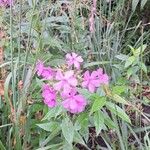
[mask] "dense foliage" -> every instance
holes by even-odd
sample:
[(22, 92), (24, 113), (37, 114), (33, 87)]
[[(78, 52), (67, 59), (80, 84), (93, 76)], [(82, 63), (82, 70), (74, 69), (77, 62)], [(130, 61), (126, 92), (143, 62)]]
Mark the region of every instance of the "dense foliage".
[(56, 0), (0, 0), (0, 87), (0, 149), (5, 150), (50, 150), (48, 149), (69, 150), (75, 149), (84, 150), (121, 150), (150, 150), (150, 114), (150, 44), (149, 46), (150, 38), (150, 0)]

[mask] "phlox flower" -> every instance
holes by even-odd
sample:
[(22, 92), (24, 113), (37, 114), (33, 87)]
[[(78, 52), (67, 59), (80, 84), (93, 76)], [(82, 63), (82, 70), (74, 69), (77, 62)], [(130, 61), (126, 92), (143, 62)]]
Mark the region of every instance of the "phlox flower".
[(44, 98), (44, 102), (47, 106), (48, 104), (48, 107), (52, 107), (56, 106), (56, 93), (54, 89), (47, 84), (44, 84), (42, 88), (42, 97)]
[(50, 67), (45, 67), (42, 61), (38, 61), (36, 65), (36, 67), (37, 75), (43, 77), (45, 79), (52, 79), (54, 75), (54, 70)]
[(0, 6), (5, 7), (5, 6), (9, 6), (13, 4), (13, 0), (0, 0)]
[(82, 95), (76, 93), (78, 92), (74, 89), (71, 89), (67, 91), (63, 91), (65, 92), (61, 94), (61, 95), (64, 100), (62, 103), (63, 107), (68, 111), (72, 113), (79, 113), (83, 111), (84, 111), (85, 107), (87, 103), (85, 99)]
[(109, 82), (109, 76), (106, 74), (102, 72), (104, 71), (100, 68), (95, 72), (97, 72), (96, 79), (99, 80), (99, 84), (108, 84)]
[(73, 52), (74, 53), (69, 54), (71, 53), (66, 54), (66, 60), (69, 67), (73, 65), (74, 65), (75, 68), (80, 69), (80, 65), (83, 61), (82, 57), (77, 55), (77, 54)]
[(88, 71), (87, 70), (84, 74), (82, 85), (82, 87), (87, 88), (88, 88), (89, 91), (93, 93), (94, 91), (95, 93), (96, 88), (100, 86), (102, 84), (108, 84), (109, 80), (109, 78), (107, 74), (103, 74), (103, 70), (101, 68), (96, 71), (93, 71), (90, 76), (90, 72)]
[(71, 89), (69, 88), (77, 86), (77, 80), (74, 76), (74, 71), (73, 70), (67, 71), (63, 74), (59, 69), (56, 74), (56, 78), (54, 78), (60, 82), (55, 83), (54, 85), (54, 89), (58, 91), (62, 90), (60, 89), (66, 90)]
[(84, 74), (82, 85), (82, 87), (87, 88), (88, 88), (89, 91), (93, 93), (95, 92), (96, 88), (99, 84), (99, 80), (96, 79), (97, 73), (96, 71), (93, 71), (90, 76), (90, 72), (88, 71), (87, 70)]

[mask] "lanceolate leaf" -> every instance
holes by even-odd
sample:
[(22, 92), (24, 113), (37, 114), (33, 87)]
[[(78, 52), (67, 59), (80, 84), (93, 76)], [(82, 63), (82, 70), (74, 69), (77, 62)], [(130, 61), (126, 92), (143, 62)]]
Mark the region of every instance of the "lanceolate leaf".
[(141, 0), (141, 9), (143, 9), (145, 5), (148, 1), (149, 0)]
[(117, 102), (120, 103), (127, 105), (130, 105), (128, 101), (127, 101), (123, 98), (116, 94), (113, 94), (112, 99)]
[(97, 62), (93, 62), (87, 63), (84, 65), (84, 69), (85, 68), (97, 65), (101, 65), (110, 63), (110, 61), (101, 61)]
[(124, 110), (117, 105), (110, 102), (107, 102), (106, 105), (107, 108), (114, 114), (118, 116), (123, 120), (129, 123), (131, 123), (129, 116), (126, 114)]
[(132, 11), (134, 12), (135, 11), (137, 6), (139, 2), (139, 0), (132, 0)]
[(125, 67), (126, 68), (133, 64), (134, 60), (135, 62), (135, 58), (136, 57), (132, 56), (130, 57), (126, 60)]
[(143, 46), (142, 44), (139, 48), (135, 49), (134, 54), (135, 57), (137, 57), (141, 54), (143, 53), (147, 46), (145, 43)]
[(63, 109), (61, 106), (58, 106), (54, 108), (49, 110), (49, 111), (42, 120), (42, 121), (45, 120), (49, 120), (53, 117), (55, 117), (55, 118), (62, 113)]
[(80, 136), (80, 132), (79, 134), (76, 130), (74, 136), (74, 142), (79, 143), (83, 145), (86, 145), (81, 135)]
[(0, 150), (6, 150), (6, 149), (0, 139)]
[(101, 111), (96, 111), (94, 114), (94, 123), (96, 130), (96, 135), (98, 136), (102, 129), (104, 129), (105, 125), (104, 124), (104, 117)]
[(93, 99), (94, 99), (94, 102), (91, 109), (90, 114), (92, 114), (92, 113), (97, 111), (101, 109), (106, 103), (106, 97), (101, 97), (97, 95), (95, 95)]
[(38, 126), (46, 131), (51, 131), (51, 132), (58, 127), (59, 124), (56, 122), (51, 122), (47, 123), (37, 124), (37, 126)]
[(66, 140), (69, 144), (72, 144), (74, 135), (74, 127), (71, 121), (71, 120), (68, 119), (70, 118), (65, 118), (62, 122), (61, 126), (63, 135)]

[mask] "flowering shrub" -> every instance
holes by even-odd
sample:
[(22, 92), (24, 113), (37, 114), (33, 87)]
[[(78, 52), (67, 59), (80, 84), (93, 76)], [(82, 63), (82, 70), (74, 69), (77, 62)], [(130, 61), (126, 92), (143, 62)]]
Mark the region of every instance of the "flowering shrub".
[[(66, 110), (72, 113), (79, 113), (83, 111), (84, 111), (85, 107), (87, 104), (87, 100), (78, 92), (78, 88), (86, 88), (92, 93), (96, 92), (97, 88), (104, 84), (108, 84), (109, 82), (109, 78), (107, 74), (103, 73), (103, 70), (100, 68), (91, 72), (91, 74), (89, 70), (83, 73), (83, 71), (79, 70), (81, 65), (83, 61), (82, 57), (73, 52), (74, 53), (68, 54), (70, 53), (66, 54), (66, 67), (65, 69), (57, 68), (45, 67), (43, 62), (42, 61), (38, 61), (36, 67), (36, 71), (38, 76), (41, 77), (47, 81), (48, 83), (43, 85), (42, 92), (42, 96), (44, 100), (44, 103), (50, 107), (54, 107), (60, 103)], [(56, 101), (61, 97), (61, 101)]]

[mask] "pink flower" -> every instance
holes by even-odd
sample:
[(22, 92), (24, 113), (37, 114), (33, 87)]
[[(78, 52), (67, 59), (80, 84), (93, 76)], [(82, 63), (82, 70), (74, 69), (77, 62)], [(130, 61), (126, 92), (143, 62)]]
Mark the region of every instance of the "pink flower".
[(51, 88), (48, 84), (44, 84), (42, 90), (42, 97), (44, 98), (44, 102), (47, 106), (48, 104), (48, 107), (52, 107), (56, 106), (56, 91), (55, 93), (54, 89)]
[(109, 82), (109, 78), (107, 74), (103, 74), (103, 70), (101, 68), (96, 71), (97, 72), (96, 79), (99, 80), (99, 84), (108, 84)]
[(51, 67), (44, 67), (44, 68), (41, 75), (44, 79), (52, 79), (54, 74), (54, 72)]
[(71, 88), (72, 87), (78, 86), (77, 85), (77, 80), (74, 76), (74, 74), (73, 70), (68, 71), (63, 74), (59, 69), (56, 74), (56, 80), (59, 80), (59, 82), (58, 82), (54, 85), (54, 89), (58, 91), (60, 91), (62, 89), (67, 90)]
[(83, 111), (84, 111), (85, 107), (87, 103), (85, 99), (82, 95), (78, 94), (77, 93), (75, 89), (71, 89), (67, 92), (66, 90), (66, 92), (62, 94), (62, 98), (65, 100), (62, 102), (63, 107), (68, 111), (72, 113), (79, 113)]
[(4, 7), (9, 6), (13, 4), (13, 0), (0, 0), (0, 6)]
[(38, 76), (40, 76), (44, 78), (45, 79), (52, 79), (54, 75), (54, 70), (50, 67), (44, 67), (44, 65), (42, 61), (38, 61), (37, 66), (36, 64), (36, 69)]
[(94, 91), (95, 93), (96, 88), (100, 86), (102, 84), (108, 84), (109, 80), (109, 78), (107, 74), (103, 74), (103, 70), (101, 68), (96, 71), (93, 71), (90, 76), (89, 70), (88, 72), (87, 70), (84, 74), (83, 82), (82, 83), (82, 87), (87, 88), (88, 88), (89, 91), (93, 93)]
[(90, 76), (90, 72), (88, 71), (87, 70), (84, 74), (84, 78), (82, 83), (82, 87), (87, 88), (88, 88), (89, 91), (93, 93), (94, 91), (95, 93), (96, 87), (100, 86), (99, 85), (99, 80), (96, 79), (97, 73), (96, 71), (93, 71)]
[(73, 65), (78, 69), (80, 69), (80, 65), (83, 61), (82, 57), (77, 55), (77, 54), (73, 52), (74, 53), (68, 54), (70, 53), (66, 54), (66, 60), (69, 67)]
[(39, 76), (41, 76), (44, 69), (44, 65), (42, 61), (39, 60), (36, 65), (36, 69), (38, 77)]

